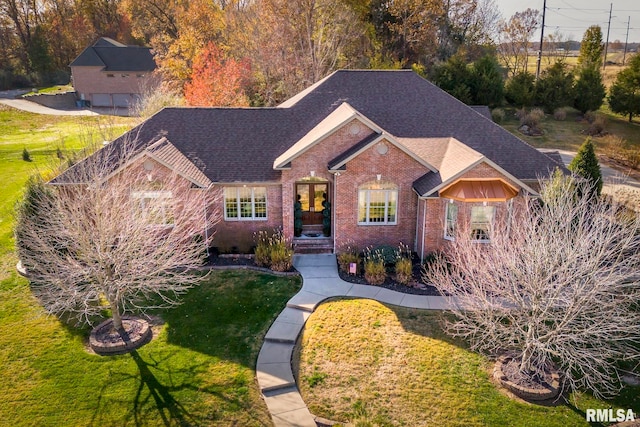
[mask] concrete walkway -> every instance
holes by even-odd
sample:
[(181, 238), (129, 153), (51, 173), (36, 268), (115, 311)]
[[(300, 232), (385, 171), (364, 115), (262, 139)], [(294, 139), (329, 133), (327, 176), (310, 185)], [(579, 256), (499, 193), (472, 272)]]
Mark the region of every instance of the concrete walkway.
[(310, 413), (299, 392), (292, 373), (291, 360), (295, 343), (306, 321), (319, 304), (327, 298), (340, 296), (372, 299), (383, 303), (412, 308), (442, 310), (450, 308), (446, 298), (439, 296), (425, 296), (400, 293), (376, 286), (352, 284), (341, 280), (338, 274), (335, 254), (294, 255), (294, 265), (302, 276), (303, 284), (302, 289), (288, 301), (287, 306), (276, 319), (267, 333), (262, 347), (258, 356), (256, 372), (259, 386), (276, 427), (316, 427), (314, 416)]

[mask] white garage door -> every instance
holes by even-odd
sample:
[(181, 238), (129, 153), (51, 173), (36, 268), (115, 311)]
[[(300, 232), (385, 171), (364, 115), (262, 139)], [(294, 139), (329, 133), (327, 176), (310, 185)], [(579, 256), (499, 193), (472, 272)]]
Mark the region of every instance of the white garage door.
[(92, 94), (91, 99), (91, 105), (95, 107), (110, 107), (112, 106), (111, 99), (111, 95), (109, 94)]
[(128, 108), (132, 100), (130, 94), (113, 94), (113, 105), (116, 107), (123, 107)]

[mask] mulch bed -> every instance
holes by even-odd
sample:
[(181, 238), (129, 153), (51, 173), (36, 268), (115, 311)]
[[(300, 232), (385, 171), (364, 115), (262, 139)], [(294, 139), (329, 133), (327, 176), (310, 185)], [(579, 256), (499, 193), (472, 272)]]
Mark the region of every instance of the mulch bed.
[(267, 268), (258, 266), (255, 262), (253, 256), (242, 254), (238, 254), (236, 255), (232, 254), (218, 255), (211, 256), (205, 266), (215, 268), (224, 268), (226, 267), (231, 269), (236, 268), (240, 269), (244, 268), (268, 273), (289, 275), (298, 273), (298, 271), (293, 267), (284, 272), (279, 272), (273, 271)]
[[(394, 275), (390, 274), (382, 285), (370, 285), (371, 286), (377, 286), (403, 293), (417, 295), (439, 296), (441, 295), (434, 286), (424, 284), (421, 280), (422, 272), (420, 262), (414, 262), (413, 269), (413, 279), (410, 283), (406, 285), (395, 281)], [(363, 274), (354, 275), (343, 272), (338, 268), (339, 274), (341, 279), (348, 282), (358, 284), (369, 285), (364, 276)], [(360, 272), (364, 269), (360, 268)]]
[[(408, 294), (421, 295), (439, 296), (440, 294), (435, 287), (421, 283), (419, 279), (421, 276), (421, 268), (419, 263), (414, 265), (414, 270), (413, 272), (414, 280), (408, 285), (401, 284), (395, 281), (391, 274), (382, 285), (375, 285), (395, 291)], [(257, 266), (253, 258), (246, 255), (225, 255), (221, 256), (212, 256), (206, 266), (215, 268), (220, 267), (241, 268), (245, 267), (251, 269), (268, 272), (270, 270)], [(352, 275), (344, 273), (338, 269), (340, 277), (343, 280), (352, 283), (368, 285), (363, 275)], [(297, 273), (297, 271), (293, 266), (287, 273)]]

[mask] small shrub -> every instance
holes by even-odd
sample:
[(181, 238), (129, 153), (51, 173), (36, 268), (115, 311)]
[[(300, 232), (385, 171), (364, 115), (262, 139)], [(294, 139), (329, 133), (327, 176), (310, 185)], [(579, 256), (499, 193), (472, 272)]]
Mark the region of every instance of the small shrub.
[(360, 261), (361, 261), (358, 248), (357, 248), (352, 240), (348, 240), (339, 250), (337, 257), (338, 263), (340, 270), (345, 273), (349, 273), (349, 268), (351, 263), (355, 263), (357, 267), (356, 274), (357, 274), (359, 267)]
[(495, 123), (501, 123), (504, 121), (505, 117), (505, 111), (500, 108), (496, 108), (492, 110), (491, 114), (492, 118)]
[(517, 118), (521, 120), (527, 115), (527, 112), (526, 108), (522, 107), (524, 108), (516, 109), (515, 113), (514, 113)]
[(584, 119), (590, 124), (594, 122), (596, 118), (596, 113), (592, 111), (587, 111), (584, 115)]
[(255, 247), (255, 251), (254, 260), (257, 265), (263, 267), (267, 267), (271, 264), (270, 253), (270, 240), (268, 232), (264, 230), (254, 233)]
[(368, 248), (365, 250), (364, 261), (364, 266), (365, 278), (367, 282), (373, 285), (381, 285), (386, 280), (387, 274), (384, 259), (380, 252)]
[(413, 271), (412, 256), (411, 251), (407, 245), (400, 243), (400, 245), (396, 252), (396, 258), (395, 267), (396, 279), (398, 282), (407, 285), (411, 280), (413, 275)]
[(596, 115), (594, 120), (590, 124), (590, 125), (586, 131), (587, 134), (591, 136), (597, 136), (602, 135), (606, 133), (607, 120), (605, 116), (600, 115)]
[(566, 120), (567, 114), (566, 108), (562, 107), (563, 108), (559, 108), (554, 111), (553, 116), (556, 121), (562, 121)]
[(384, 265), (393, 265), (396, 260), (396, 248), (392, 246), (388, 245), (381, 245), (374, 248), (371, 252), (379, 255), (383, 261)]
[(520, 124), (521, 126), (525, 125), (533, 129), (538, 129), (541, 121), (544, 117), (544, 111), (538, 108), (536, 108), (531, 110), (531, 111), (520, 118)]
[(535, 108), (530, 111), (529, 115), (533, 116), (535, 120), (542, 121), (540, 120), (544, 119), (545, 115), (544, 111), (540, 108)]
[(26, 147), (23, 149), (22, 156), (23, 161), (30, 162), (32, 161), (31, 155), (30, 154)]
[(283, 272), (288, 270), (292, 267), (293, 253), (290, 242), (286, 239), (282, 230), (278, 228), (272, 235), (269, 240), (269, 248), (270, 268), (275, 271)]

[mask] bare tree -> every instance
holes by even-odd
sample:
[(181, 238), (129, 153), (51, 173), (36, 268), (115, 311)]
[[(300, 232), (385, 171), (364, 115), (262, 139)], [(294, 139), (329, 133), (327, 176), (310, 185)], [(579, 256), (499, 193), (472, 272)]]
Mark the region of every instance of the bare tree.
[(504, 22), (500, 25), (499, 36), (498, 52), (507, 67), (513, 76), (520, 71), (526, 71), (528, 66), (528, 61), (530, 41), (539, 24), (538, 20), (540, 15), (538, 10), (528, 8), (524, 11), (515, 13), (508, 22)]
[[(106, 309), (110, 310), (115, 330), (123, 330), (122, 317), (124, 313), (177, 304), (179, 295), (198, 283), (202, 278), (192, 270), (201, 265), (211, 236), (210, 230), (219, 215), (210, 213), (211, 193), (208, 189), (194, 187), (190, 182), (149, 159), (135, 142), (115, 141), (65, 172), (50, 183), (35, 179), (28, 186), (23, 200), (18, 206), (15, 232), (18, 255), (31, 281), (35, 293), (49, 313), (68, 316), (87, 323)], [(159, 149), (172, 149), (168, 146), (155, 146)]]
[(170, 85), (163, 82), (162, 75), (160, 72), (154, 72), (144, 79), (140, 85), (140, 97), (130, 106), (129, 111), (131, 115), (145, 119), (151, 116), (166, 107), (172, 107), (184, 105), (185, 101), (182, 95)]
[(586, 190), (578, 197), (573, 179), (556, 176), (551, 183), (543, 184), (541, 201), (532, 199), (516, 210), (510, 221), (506, 218), (489, 231), (491, 240), (488, 245), (470, 238), (469, 226), (459, 225), (455, 245), (425, 273), (425, 278), (442, 292), (452, 297), (455, 319), (446, 323), (447, 332), (469, 341), (473, 349), (492, 355), (512, 351), (519, 362), (519, 373), (526, 378), (534, 378), (554, 364), (564, 375), (565, 384), (570, 390), (589, 389), (597, 396), (612, 395), (619, 391), (620, 363), (637, 361), (640, 356), (640, 312), (637, 305), (640, 300), (640, 217), (602, 200), (591, 201)]

